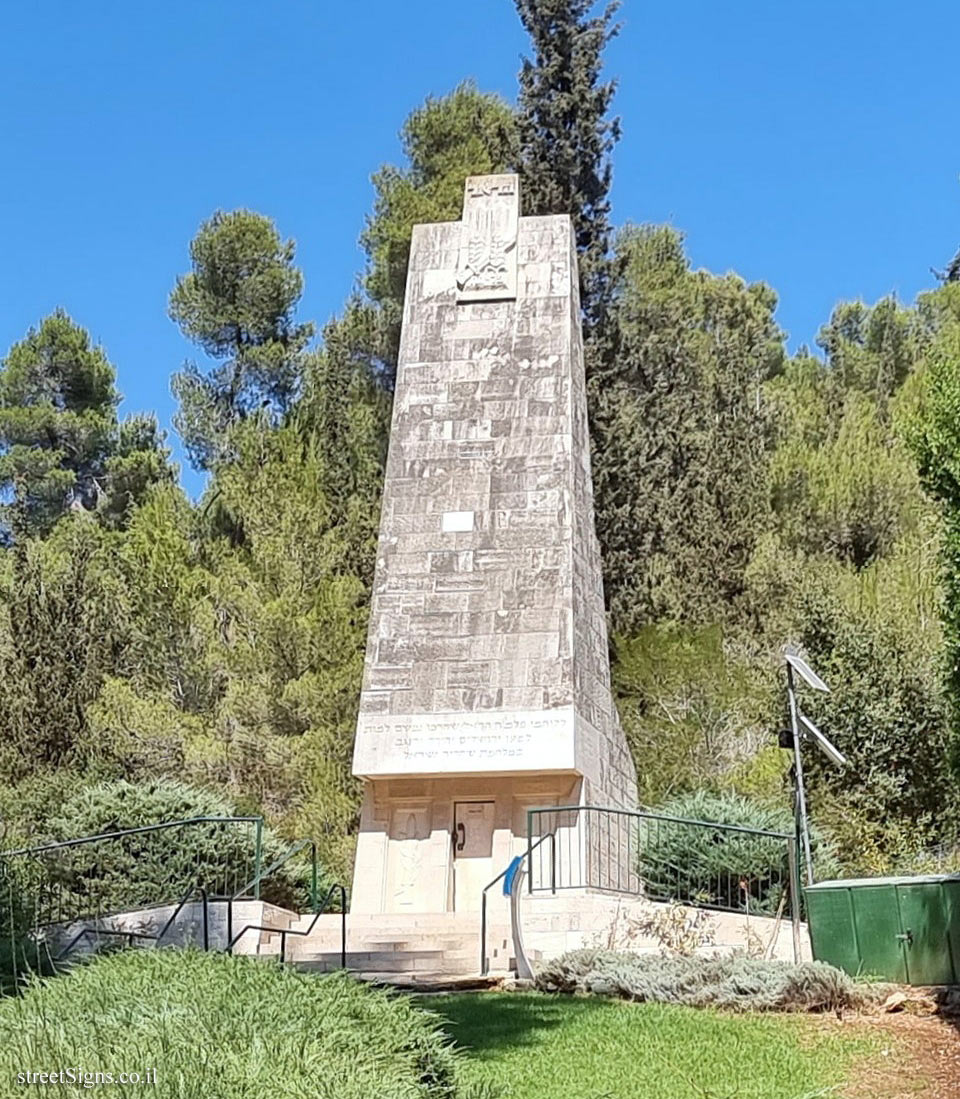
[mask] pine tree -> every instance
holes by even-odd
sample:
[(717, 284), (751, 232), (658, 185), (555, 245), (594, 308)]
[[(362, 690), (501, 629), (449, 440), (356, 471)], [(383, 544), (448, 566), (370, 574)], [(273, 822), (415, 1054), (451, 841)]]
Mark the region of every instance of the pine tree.
[(128, 618), (125, 591), (110, 553), (109, 534), (79, 515), (66, 518), (47, 539), (25, 539), (16, 546), (8, 609), (11, 638), (0, 671), (5, 688), (0, 708), (6, 737), (28, 767), (64, 762), (75, 754), (87, 728), (86, 707), (96, 697), (105, 676), (111, 674), (124, 647)]
[(190, 247), (193, 271), (179, 278), (170, 296), (169, 313), (184, 334), (220, 363), (206, 374), (195, 364), (190, 363), (173, 378), (172, 389), (181, 406), (173, 419), (195, 468), (209, 470), (230, 454), (229, 431), (257, 409), (276, 421), (288, 411), (299, 388), (303, 351), (313, 332), (313, 326), (295, 322), (294, 312), (304, 286), (301, 272), (294, 266), (295, 242), (282, 240), (270, 219), (244, 209), (227, 213), (218, 211), (201, 226)]
[(952, 709), (953, 739), (953, 763), (960, 774), (960, 369), (960, 325), (953, 323), (938, 335), (925, 364), (924, 395), (908, 432), (924, 488), (942, 506), (944, 524), (942, 538), (943, 625), (947, 652), (947, 687)]
[(57, 310), (13, 346), (0, 368), (0, 499), (0, 530), (5, 540), (45, 535), (68, 510), (97, 513), (108, 526), (121, 526), (150, 483), (176, 478), (161, 433), (153, 417), (135, 416), (120, 424), (115, 411), (121, 398), (115, 387), (116, 372), (101, 346), (92, 346), (89, 334), (62, 310)]
[(387, 164), (372, 176), (376, 197), (360, 241), (368, 257), (363, 286), (376, 314), (365, 323), (365, 344), (354, 344), (355, 351), (364, 353), (385, 384), (391, 388), (395, 371), (412, 229), (415, 224), (460, 219), (466, 176), (498, 173), (514, 168), (517, 157), (516, 117), (511, 107), (499, 96), (480, 92), (472, 82), (463, 82), (445, 97), (429, 98), (406, 118), (400, 135), (406, 163), (402, 168)]
[(368, 586), (372, 583), (379, 519), (380, 503), (390, 423), (390, 400), (364, 349), (377, 342), (380, 317), (376, 308), (365, 302), (350, 301), (343, 315), (324, 327), (322, 349), (309, 357), (305, 373), (304, 392), (293, 418), (308, 454), (316, 454), (320, 465), (320, 485), (330, 508), (330, 524), (340, 529), (346, 553), (339, 569), (361, 577)]
[(568, 213), (573, 220), (579, 256), (582, 308), (588, 339), (595, 337), (603, 326), (614, 279), (610, 256), (610, 190), (612, 175), (610, 154), (620, 135), (619, 119), (607, 117), (617, 83), (601, 80), (603, 48), (619, 29), (613, 21), (619, 2), (610, 3), (600, 16), (591, 17), (592, 0), (516, 0), (519, 16), (532, 40), (533, 58), (524, 60), (519, 76), (519, 128), (523, 211), (530, 215)]

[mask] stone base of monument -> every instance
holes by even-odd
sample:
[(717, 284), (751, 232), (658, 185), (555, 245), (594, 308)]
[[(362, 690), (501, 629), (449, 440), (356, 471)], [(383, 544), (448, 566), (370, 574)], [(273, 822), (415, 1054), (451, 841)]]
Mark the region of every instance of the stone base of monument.
[[(479, 913), (349, 913), (347, 920), (347, 969), (369, 980), (415, 987), (463, 986), (481, 984), (481, 918)], [(665, 929), (677, 926), (678, 909), (639, 898), (576, 889), (522, 895), (520, 913), (526, 955), (533, 965), (571, 950), (589, 948), (660, 952), (670, 945)], [(286, 961), (313, 971), (332, 971), (341, 967), (341, 917), (335, 913), (315, 918), (263, 903), (250, 901), (233, 904), (232, 935), (250, 926), (233, 947), (233, 953), (278, 960), (282, 948)], [(732, 913), (687, 909), (681, 911), (697, 929), (684, 937), (701, 954), (727, 953), (735, 950), (785, 960), (793, 960), (792, 928), (789, 921)], [(487, 977), (492, 983), (517, 971), (510, 922), (509, 900), (496, 890), (489, 891), (486, 935)], [(101, 931), (157, 933), (173, 910), (169, 907), (121, 914), (98, 921)], [(202, 945), (202, 914), (199, 904), (187, 905), (164, 941), (164, 946)], [(208, 946), (214, 950), (225, 950), (229, 940), (226, 907), (212, 901), (208, 915)], [(55, 948), (73, 939), (81, 923), (48, 931), (48, 939)], [(91, 953), (99, 947), (92, 935), (75, 946), (73, 954)], [(809, 939), (804, 925), (801, 936), (801, 960), (811, 959)], [(282, 931), (304, 932), (308, 935), (287, 935), (284, 945)], [(108, 936), (101, 941), (111, 944), (117, 940)]]
[[(542, 959), (550, 959), (572, 950), (592, 948), (648, 953), (668, 952), (679, 946), (701, 956), (739, 952), (786, 961), (794, 961), (793, 929), (790, 919), (684, 907), (651, 901), (641, 897), (577, 890), (524, 896), (522, 914), (523, 936), (528, 953)], [(806, 924), (802, 924), (800, 938), (800, 961), (813, 959)]]
[[(481, 923), (477, 913), (359, 913), (348, 916), (347, 969), (364, 977), (393, 983), (429, 985), (459, 979), (476, 979), (480, 974)], [(534, 964), (576, 949), (590, 948), (659, 953), (681, 944), (671, 940), (670, 926), (677, 928), (677, 907), (640, 898), (579, 890), (523, 896), (521, 911), (523, 934), (528, 959)], [(726, 912), (685, 909), (680, 911), (696, 928), (683, 934), (683, 947), (703, 956), (737, 951), (787, 961), (794, 959), (793, 932), (790, 920)], [(308, 969), (324, 971), (340, 968), (340, 918), (324, 915), (306, 937), (287, 937), (286, 960)], [(516, 971), (507, 899), (491, 892), (486, 937), (488, 975), (495, 979)], [(265, 934), (256, 951), (260, 956), (276, 957), (280, 950), (280, 924), (276, 932)], [(291, 914), (283, 924), (291, 930), (306, 930), (314, 917)], [(806, 925), (801, 932), (801, 961), (812, 959)]]

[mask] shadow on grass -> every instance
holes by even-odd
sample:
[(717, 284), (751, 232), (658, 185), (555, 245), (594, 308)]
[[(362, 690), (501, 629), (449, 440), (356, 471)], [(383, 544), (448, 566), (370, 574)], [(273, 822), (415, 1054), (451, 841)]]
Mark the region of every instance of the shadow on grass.
[(485, 993), (481, 995), (454, 995), (422, 1000), (423, 1006), (442, 1018), (445, 1029), (466, 1054), (482, 1057), (506, 1050), (535, 1043), (540, 1032), (552, 1030), (586, 1016), (597, 1016), (618, 1008), (618, 1002), (596, 999), (575, 999), (534, 993), (510, 994)]

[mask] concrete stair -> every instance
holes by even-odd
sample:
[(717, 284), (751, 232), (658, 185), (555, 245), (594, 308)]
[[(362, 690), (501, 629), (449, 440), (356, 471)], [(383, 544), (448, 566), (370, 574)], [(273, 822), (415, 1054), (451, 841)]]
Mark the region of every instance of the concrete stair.
[[(349, 914), (347, 918), (347, 969), (365, 978), (406, 984), (435, 983), (442, 978), (477, 978), (480, 974), (480, 917), (474, 913)], [(295, 932), (286, 936), (285, 959), (301, 968), (323, 972), (340, 968), (341, 918), (335, 914), (324, 914), (314, 923), (313, 915), (275, 912), (270, 922), (271, 930), (261, 933), (255, 954), (264, 958), (279, 957), (283, 929)], [(501, 922), (488, 924), (487, 950), (490, 974), (505, 975), (513, 966), (510, 929)]]

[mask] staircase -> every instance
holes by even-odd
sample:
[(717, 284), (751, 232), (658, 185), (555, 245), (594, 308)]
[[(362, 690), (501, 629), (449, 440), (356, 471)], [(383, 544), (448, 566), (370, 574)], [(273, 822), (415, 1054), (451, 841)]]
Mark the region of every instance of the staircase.
[[(347, 970), (369, 980), (412, 985), (480, 979), (480, 916), (474, 913), (405, 914), (351, 914), (347, 921)], [(247, 952), (278, 959), (283, 948), (285, 960), (307, 970), (326, 972), (341, 968), (341, 922), (338, 914), (324, 914), (310, 930), (314, 917), (273, 909), (270, 930), (260, 932), (259, 941), (252, 942)], [(496, 980), (508, 973), (513, 965), (510, 928), (505, 924), (487, 926), (487, 938), (491, 980)]]

